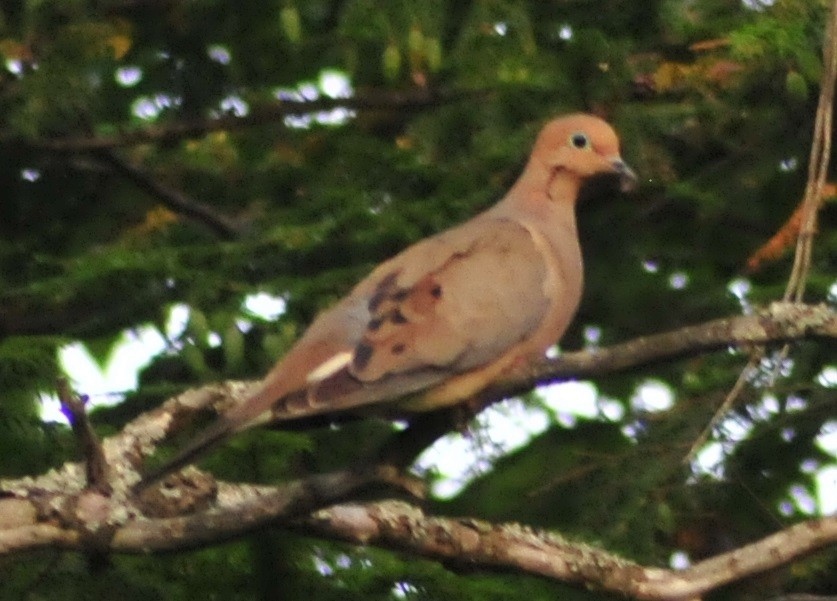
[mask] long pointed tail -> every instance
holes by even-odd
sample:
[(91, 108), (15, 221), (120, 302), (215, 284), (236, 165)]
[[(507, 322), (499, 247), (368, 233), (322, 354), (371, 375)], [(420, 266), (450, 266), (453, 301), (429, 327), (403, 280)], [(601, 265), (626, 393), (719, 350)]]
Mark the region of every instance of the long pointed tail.
[(269, 410), (273, 400), (283, 394), (283, 390), (277, 390), (263, 385), (237, 406), (221, 416), (193, 438), (169, 460), (159, 467), (148, 472), (135, 487), (134, 491), (140, 491), (170, 474), (192, 463), (197, 459), (222, 443), (232, 435), (253, 426), (261, 425), (271, 420), (272, 414)]
[(147, 473), (135, 487), (135, 491), (140, 491), (170, 474), (192, 463), (198, 458), (220, 444), (229, 436), (237, 431), (236, 423), (222, 416), (194, 438), (172, 458), (159, 467)]

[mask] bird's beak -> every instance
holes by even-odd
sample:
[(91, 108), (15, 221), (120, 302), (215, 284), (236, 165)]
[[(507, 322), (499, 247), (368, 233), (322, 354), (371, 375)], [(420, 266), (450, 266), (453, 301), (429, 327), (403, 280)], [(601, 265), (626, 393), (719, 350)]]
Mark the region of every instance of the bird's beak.
[(620, 182), (620, 190), (623, 192), (628, 192), (636, 188), (637, 182), (637, 175), (618, 155), (609, 159), (615, 173), (619, 176)]

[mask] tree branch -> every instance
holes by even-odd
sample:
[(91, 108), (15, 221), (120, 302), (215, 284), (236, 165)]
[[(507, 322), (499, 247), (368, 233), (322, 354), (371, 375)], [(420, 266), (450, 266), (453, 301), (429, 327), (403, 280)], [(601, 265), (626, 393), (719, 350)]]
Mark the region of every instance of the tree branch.
[(58, 396), (64, 413), (70, 423), (85, 458), (86, 472), (86, 486), (105, 492), (110, 492), (108, 481), (108, 467), (102, 446), (91, 425), (85, 408), (86, 400), (79, 397), (72, 391), (68, 382), (64, 377), (58, 381), (57, 388)]
[(518, 524), (495, 524), (473, 519), (428, 517), (419, 509), (404, 503), (392, 501), (369, 505), (345, 504), (319, 511), (301, 524), (305, 532), (365, 545), (371, 544), (465, 565), (504, 568), (648, 600), (667, 600), (694, 599), (725, 584), (775, 568), (837, 541), (837, 516), (800, 523), (735, 550), (701, 562), (681, 571), (643, 566), (585, 544), (571, 542), (554, 534), (534, 530)]
[(583, 378), (674, 359), (729, 347), (742, 347), (785, 342), (807, 338), (837, 338), (837, 313), (825, 304), (811, 305), (801, 303), (775, 302), (752, 315), (723, 318), (664, 333), (641, 337), (616, 345), (591, 351), (570, 352), (553, 359), (543, 359), (522, 368), (514, 375), (481, 393), (477, 402), (482, 407), (505, 398), (528, 391), (537, 385), (547, 384), (572, 378)]
[[(659, 334), (637, 338), (623, 343), (590, 351), (568, 352), (556, 358), (535, 361), (480, 394), (473, 405), (478, 409), (514, 395), (530, 391), (536, 386), (576, 378), (584, 378), (729, 347), (744, 347), (812, 338), (837, 339), (837, 312), (826, 305), (777, 302), (754, 314), (724, 318)], [(156, 444), (170, 435), (182, 424), (191, 420), (195, 414), (214, 407), (221, 412), (245, 400), (254, 383), (228, 382), (191, 390), (170, 399), (156, 409), (144, 414), (123, 430), (121, 436), (128, 432), (155, 432), (156, 439), (137, 442), (139, 446)], [(428, 429), (438, 431), (441, 425), (435, 422)], [(452, 423), (442, 417), (442, 425)]]
[(376, 466), (315, 475), (276, 486), (218, 483), (195, 468), (189, 468), (157, 489), (151, 487), (139, 497), (133, 496), (127, 484), (135, 479), (135, 475), (125, 471), (112, 480), (112, 492), (105, 493), (87, 489), (82, 491), (76, 481), (79, 469), (78, 464), (68, 464), (62, 469), (37, 478), (27, 478), (15, 481), (0, 481), (0, 555), (50, 547), (89, 551), (140, 553), (189, 549), (221, 541), (278, 520), (290, 521), (336, 502), (373, 484), (385, 484), (412, 489), (412, 483), (390, 466)]
[[(314, 499), (323, 500), (348, 493), (371, 481), (367, 476), (346, 472), (316, 477), (281, 488), (224, 485), (214, 509), (192, 515), (171, 518), (131, 519), (116, 527), (104, 550), (129, 553), (179, 550), (222, 540), (271, 522), (278, 513), (284, 516), (279, 523), (304, 533), (366, 545), (371, 544), (463, 565), (507, 569), (649, 600), (669, 600), (692, 599), (731, 582), (772, 569), (837, 542), (837, 516), (802, 522), (735, 550), (704, 561), (682, 571), (643, 566), (583, 543), (571, 542), (559, 536), (512, 523), (496, 524), (469, 518), (429, 518), (419, 509), (403, 502), (389, 501), (369, 505), (349, 504), (333, 506), (301, 520), (294, 520)], [(83, 538), (76, 530), (49, 523), (37, 523), (34, 507), (19, 499), (0, 499), (0, 555), (46, 546), (87, 551)]]
[(119, 156), (115, 151), (109, 150), (96, 151), (95, 155), (109, 165), (118, 173), (130, 181), (139, 188), (161, 200), (168, 208), (177, 213), (186, 216), (204, 224), (224, 239), (233, 239), (239, 236), (241, 228), (234, 220), (203, 203), (190, 197), (179, 190), (166, 185), (159, 181), (149, 172)]
[(488, 91), (471, 91), (423, 88), (414, 88), (403, 91), (389, 91), (379, 90), (362, 92), (350, 98), (322, 98), (311, 101), (283, 100), (273, 105), (261, 107), (242, 117), (227, 115), (211, 118), (148, 126), (141, 129), (124, 131), (114, 135), (88, 136), (70, 136), (48, 139), (44, 138), (23, 140), (11, 135), (0, 136), (0, 141), (16, 141), (35, 149), (56, 152), (72, 152), (100, 150), (147, 143), (166, 143), (188, 138), (200, 137), (214, 131), (231, 131), (278, 122), (289, 116), (307, 114), (341, 108), (358, 111), (415, 111), (468, 98), (485, 95)]

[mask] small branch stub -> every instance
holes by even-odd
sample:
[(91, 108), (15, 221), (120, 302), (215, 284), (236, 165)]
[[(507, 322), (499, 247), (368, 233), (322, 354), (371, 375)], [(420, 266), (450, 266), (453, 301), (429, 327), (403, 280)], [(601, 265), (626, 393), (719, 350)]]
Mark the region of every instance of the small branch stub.
[(100, 492), (105, 494), (110, 492), (109, 477), (109, 471), (103, 448), (91, 425), (86, 412), (86, 398), (80, 397), (71, 390), (66, 379), (62, 378), (57, 382), (57, 390), (62, 409), (69, 421), (78, 441), (85, 459), (85, 471), (87, 488), (95, 489)]

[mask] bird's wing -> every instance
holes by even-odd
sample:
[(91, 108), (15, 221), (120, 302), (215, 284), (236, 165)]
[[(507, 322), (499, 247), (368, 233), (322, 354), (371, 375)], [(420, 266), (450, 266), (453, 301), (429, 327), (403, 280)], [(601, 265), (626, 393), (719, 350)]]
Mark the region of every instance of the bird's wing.
[[(554, 300), (550, 298), (549, 256), (528, 227), (508, 218), (479, 218), (416, 244), (378, 267), (338, 304), (321, 314), (251, 396), (224, 414), (160, 469), (146, 476), (143, 486), (182, 466), (235, 432), (257, 424), (303, 418), (372, 405), (421, 391), (507, 358), (510, 349), (521, 346), (541, 328)], [(497, 374), (489, 369), (481, 379)], [(552, 342), (561, 332), (552, 333)]]
[[(550, 256), (526, 226), (507, 218), (482, 218), (417, 244), (380, 266), (343, 301), (320, 317), (284, 361), (296, 371), (305, 373), (306, 385), (285, 395), (275, 396), (269, 421), (300, 417), (370, 404), (422, 390), (455, 376), (495, 362), (540, 330), (556, 299), (550, 298)], [(551, 342), (561, 333), (553, 332)]]
[(546, 314), (549, 302), (544, 289), (547, 278), (547, 261), (527, 228), (507, 219), (486, 219), (467, 228), (452, 231), (438, 242), (444, 249), (443, 258), (434, 255), (429, 265), (422, 265), (425, 253), (407, 253), (388, 268), (389, 272), (379, 280), (367, 304), (370, 316), (361, 337), (354, 348), (348, 371), (363, 382), (374, 382), (389, 376), (430, 368), (461, 372), (491, 361), (536, 329)]

